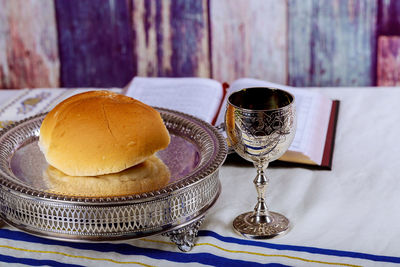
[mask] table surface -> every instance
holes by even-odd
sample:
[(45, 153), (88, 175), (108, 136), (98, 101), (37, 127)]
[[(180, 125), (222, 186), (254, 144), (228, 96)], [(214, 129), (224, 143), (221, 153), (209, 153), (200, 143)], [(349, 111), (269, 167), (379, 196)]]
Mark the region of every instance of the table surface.
[[(341, 100), (332, 171), (312, 170), (304, 168), (292, 168), (272, 167), (267, 170), (270, 182), (267, 194), (267, 202), (271, 210), (280, 212), (289, 218), (293, 227), (285, 236), (270, 240), (252, 240), (241, 238), (232, 231), (232, 222), (234, 217), (253, 208), (256, 202), (256, 192), (252, 181), (256, 173), (251, 164), (229, 160), (221, 167), (220, 176), (222, 192), (216, 204), (208, 213), (199, 233), (196, 246), (188, 253), (179, 252), (166, 237), (157, 236), (114, 243), (75, 243), (49, 240), (24, 233), (12, 227), (4, 225), (0, 231), (0, 262), (34, 265), (46, 264), (53, 265), (74, 264), (78, 266), (114, 265), (125, 263), (142, 266), (186, 266), (204, 264), (220, 266), (249, 264), (253, 265), (273, 263), (292, 266), (388, 266), (400, 263), (400, 146), (397, 139), (400, 135), (400, 88), (325, 88), (317, 90), (331, 98)], [(11, 120), (20, 119), (24, 116), (8, 112), (1, 107), (10, 107), (10, 100), (22, 101), (23, 97), (16, 98), (23, 91), (0, 90), (0, 120)], [(63, 94), (55, 96), (53, 101), (66, 97), (70, 91), (57, 90)]]

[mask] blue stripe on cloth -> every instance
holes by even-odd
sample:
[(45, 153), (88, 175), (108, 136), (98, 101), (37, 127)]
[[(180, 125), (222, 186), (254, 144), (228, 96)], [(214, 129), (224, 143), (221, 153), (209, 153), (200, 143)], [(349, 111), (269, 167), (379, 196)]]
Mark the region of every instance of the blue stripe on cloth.
[(79, 267), (83, 267), (83, 265), (69, 264), (62, 263), (52, 260), (42, 260), (27, 258), (19, 258), (0, 254), (0, 262), (13, 263), (25, 264), (31, 266), (42, 266), (46, 265), (51, 266), (57, 266), (64, 267), (62, 266), (69, 267), (75, 267), (73, 266)]
[[(87, 250), (91, 250), (99, 252), (114, 252), (126, 255), (140, 255), (159, 260), (167, 260), (182, 263), (187, 263), (194, 262), (216, 266), (264, 266), (266, 265), (250, 261), (231, 259), (209, 253), (188, 253), (165, 251), (156, 249), (139, 247), (128, 244), (114, 243), (78, 243), (53, 240), (35, 236), (23, 232), (4, 229), (0, 229), (0, 238), (37, 243), (48, 245), (55, 245), (68, 247), (76, 249)], [(267, 266), (287, 266), (281, 264), (271, 263), (272, 264)]]
[(231, 237), (226, 237), (219, 234), (215, 232), (207, 230), (202, 230), (197, 234), (200, 236), (208, 236), (213, 237), (221, 241), (229, 243), (234, 243), (242, 245), (248, 245), (267, 248), (271, 249), (282, 250), (289, 250), (294, 251), (307, 252), (317, 254), (327, 255), (334, 256), (355, 258), (364, 259), (374, 261), (387, 262), (396, 263), (400, 263), (400, 257), (386, 256), (376, 255), (356, 252), (335, 250), (331, 249), (326, 249), (314, 247), (299, 246), (291, 245), (276, 244), (264, 242), (242, 239)]

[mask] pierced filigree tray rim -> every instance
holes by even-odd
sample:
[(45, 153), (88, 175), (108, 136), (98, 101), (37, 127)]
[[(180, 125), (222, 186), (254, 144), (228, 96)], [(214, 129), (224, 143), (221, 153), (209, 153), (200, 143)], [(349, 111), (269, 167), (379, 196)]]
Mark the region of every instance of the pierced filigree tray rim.
[[(24, 198), (46, 201), (69, 205), (95, 205), (106, 206), (111, 205), (116, 206), (121, 205), (125, 205), (129, 203), (148, 202), (165, 198), (170, 194), (174, 194), (193, 186), (207, 177), (211, 174), (218, 170), (225, 160), (227, 155), (227, 145), (223, 136), (219, 133), (217, 129), (208, 123), (194, 116), (181, 112), (165, 108), (155, 107), (160, 113), (164, 120), (166, 116), (173, 116), (184, 121), (188, 124), (193, 123), (209, 134), (209, 141), (213, 142), (214, 151), (212, 156), (205, 162), (195, 168), (195, 170), (175, 183), (170, 184), (160, 190), (139, 194), (123, 196), (101, 197), (93, 197), (71, 196), (63, 195), (34, 189), (18, 183), (14, 182), (8, 174), (8, 170), (4, 170), (0, 165), (0, 186), (12, 193)], [(16, 122), (0, 130), (0, 146), (2, 143), (2, 137), (6, 135), (11, 131), (23, 125), (42, 118), (48, 113), (41, 113)], [(6, 155), (9, 165), (12, 155)], [(25, 143), (20, 143), (16, 150), (25, 145)], [(27, 142), (28, 138), (23, 141)]]

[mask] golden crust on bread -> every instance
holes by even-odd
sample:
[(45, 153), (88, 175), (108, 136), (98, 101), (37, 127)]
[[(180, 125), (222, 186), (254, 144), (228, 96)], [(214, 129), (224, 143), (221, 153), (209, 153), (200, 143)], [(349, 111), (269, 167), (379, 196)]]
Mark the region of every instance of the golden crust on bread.
[(157, 151), (167, 147), (171, 139), (159, 113), (151, 107), (129, 97), (108, 91), (91, 91), (70, 97), (51, 110), (45, 118), (40, 129), (39, 145), (48, 163), (66, 174), (73, 176), (92, 176), (118, 172), (142, 162)]
[(143, 193), (157, 190), (166, 186), (170, 178), (170, 173), (168, 167), (157, 157), (153, 155), (143, 162), (137, 165), (118, 173), (95, 176), (70, 176), (65, 174), (59, 170), (49, 165), (43, 174), (46, 180), (49, 188), (49, 192), (65, 195), (74, 196), (97, 197), (104, 197), (130, 195)]

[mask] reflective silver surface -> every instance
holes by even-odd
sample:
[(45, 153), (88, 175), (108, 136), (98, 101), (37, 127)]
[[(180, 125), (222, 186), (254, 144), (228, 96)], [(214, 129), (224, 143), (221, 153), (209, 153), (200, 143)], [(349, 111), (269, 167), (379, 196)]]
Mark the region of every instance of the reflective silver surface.
[(157, 154), (171, 170), (171, 180), (165, 188), (156, 191), (135, 195), (101, 198), (60, 195), (48, 192), (42, 174), (47, 164), (37, 145), (40, 126), (45, 114), (36, 116), (7, 127), (0, 132), (0, 194), (1, 216), (6, 222), (28, 232), (57, 239), (74, 240), (112, 240), (141, 237), (173, 230), (192, 222), (203, 215), (215, 202), (220, 192), (219, 169), (226, 156), (227, 148), (223, 137), (210, 125), (193, 117), (177, 112), (158, 108), (171, 135), (171, 145)]
[(226, 131), (229, 139), (230, 145), (239, 155), (247, 160), (261, 164), (266, 164), (281, 157), (288, 148), (293, 140), (295, 133), (296, 120), (295, 113), (294, 97), (289, 94), (286, 96), (284, 91), (276, 89), (260, 88), (249, 88), (235, 93), (229, 96), (225, 120), (226, 124)]
[(246, 237), (257, 239), (272, 238), (286, 232), (289, 228), (289, 220), (282, 215), (269, 211), (265, 201), (266, 189), (269, 181), (264, 172), (270, 162), (277, 159), (283, 155), (290, 145), (294, 138), (296, 126), (295, 103), (294, 97), (289, 93), (282, 90), (270, 88), (256, 87), (258, 88), (249, 88), (236, 92), (229, 96), (225, 118), (226, 130), (230, 146), (242, 157), (254, 163), (257, 170), (257, 175), (253, 182), (255, 184), (258, 196), (258, 201), (253, 212), (249, 212), (241, 215), (236, 218), (233, 223), (234, 229), (240, 234)]

